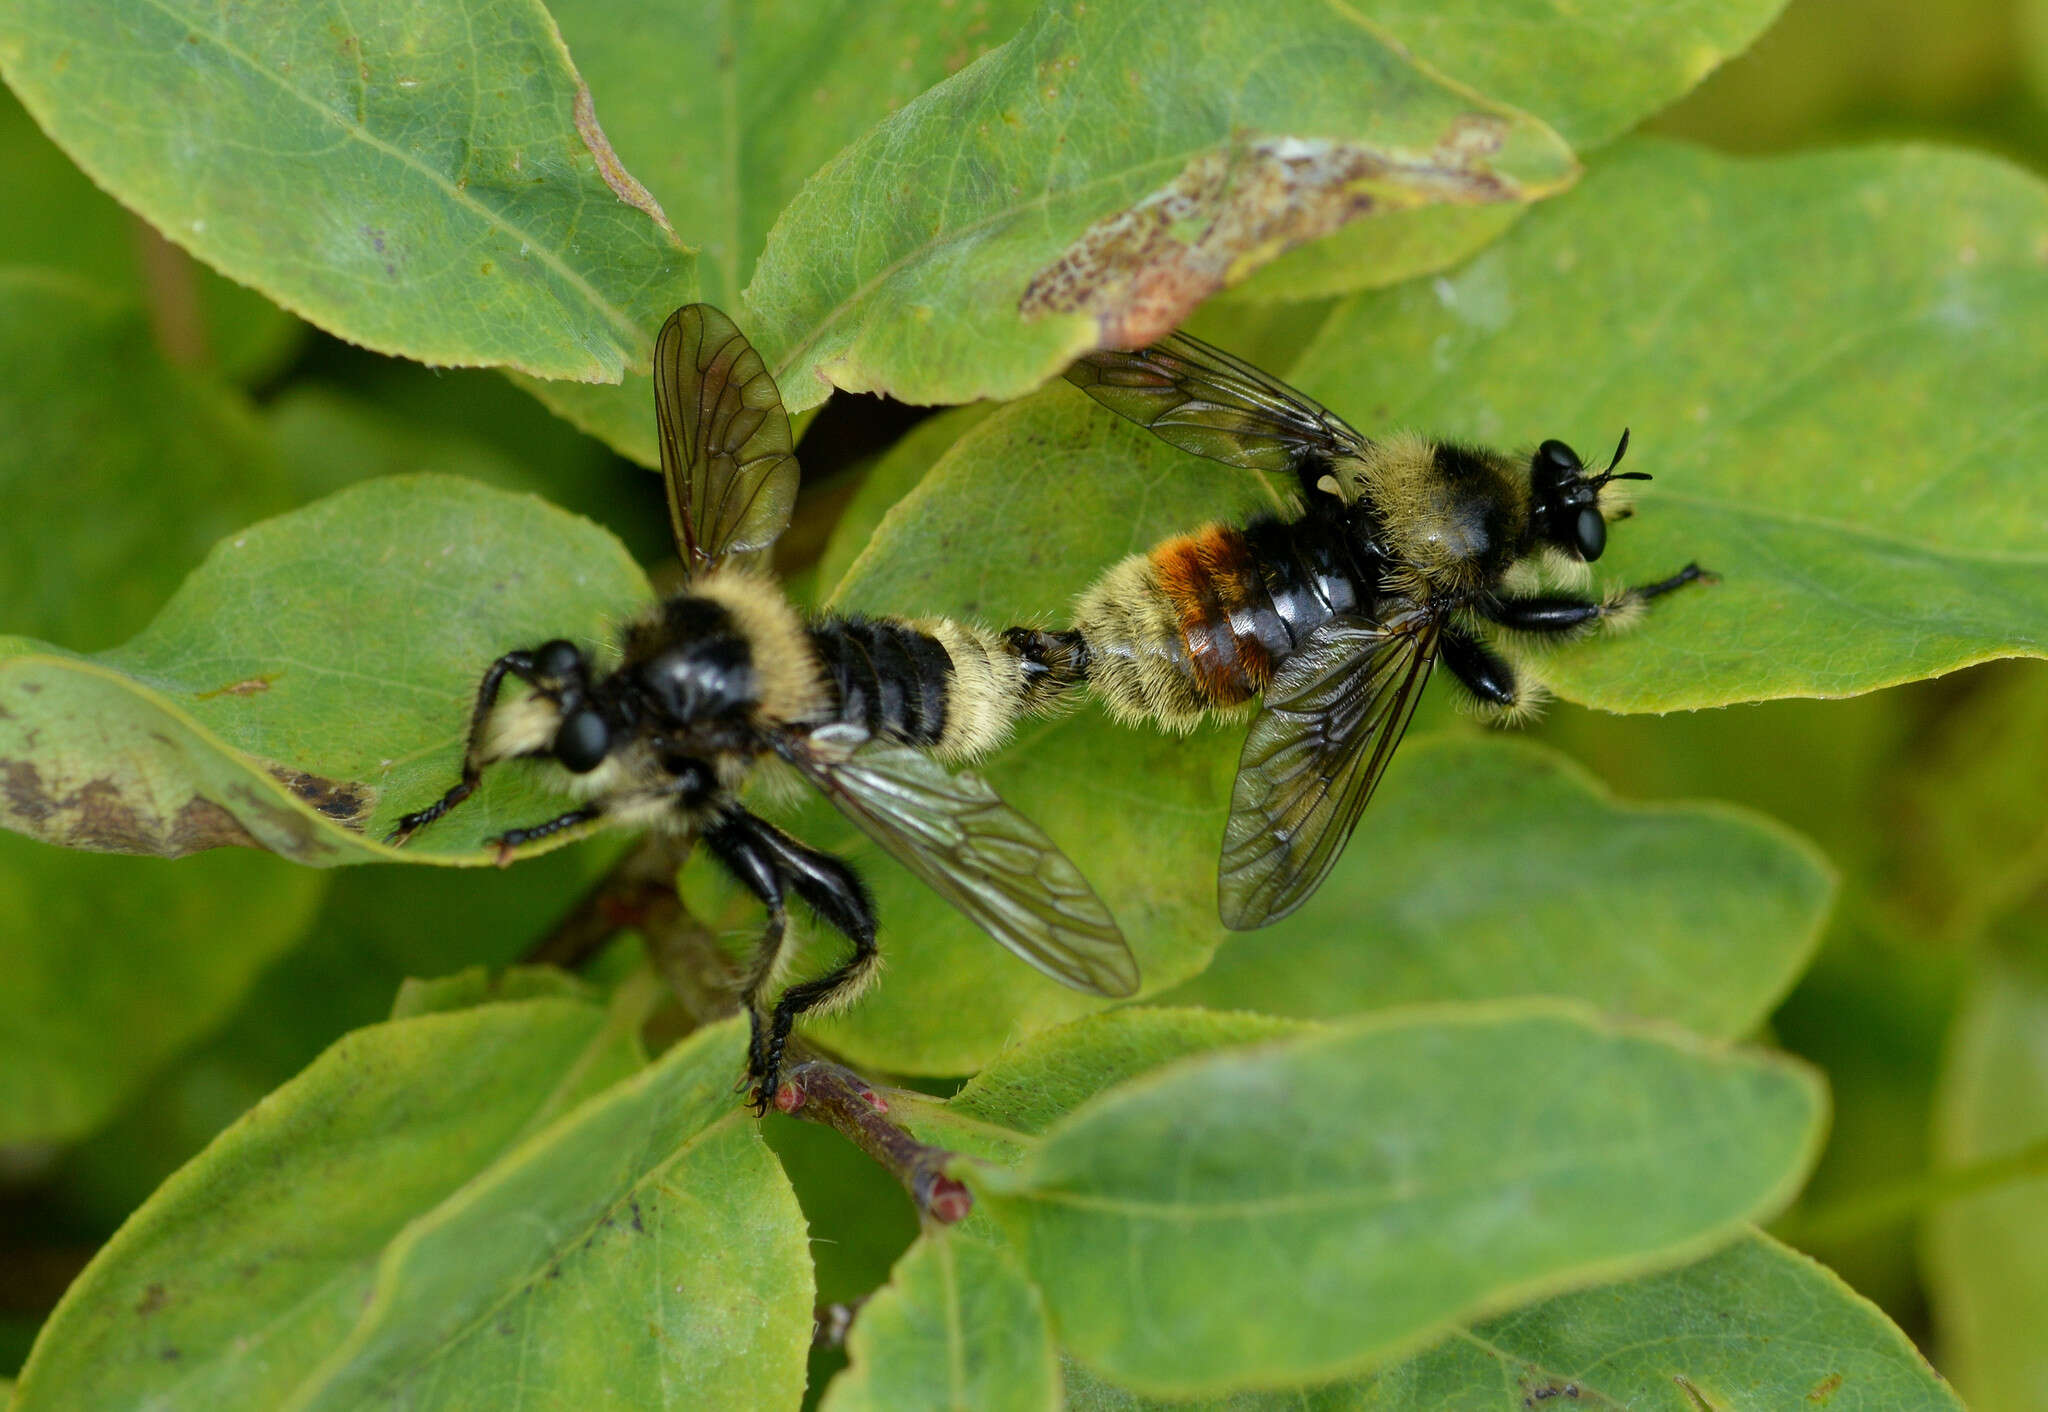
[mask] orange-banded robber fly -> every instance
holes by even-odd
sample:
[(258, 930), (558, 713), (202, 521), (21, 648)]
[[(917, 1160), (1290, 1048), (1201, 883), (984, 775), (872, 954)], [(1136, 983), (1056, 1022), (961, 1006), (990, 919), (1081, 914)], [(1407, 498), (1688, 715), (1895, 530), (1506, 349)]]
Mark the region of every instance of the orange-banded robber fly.
[(1251, 930), (1290, 914), (1311, 895), (1335, 863), (1401, 739), (1435, 663), (1441, 660), (1482, 713), (1511, 720), (1541, 701), (1541, 685), (1487, 642), (1492, 631), (1552, 638), (1634, 623), (1648, 602), (1705, 576), (1695, 563), (1658, 582), (1587, 597), (1588, 565), (1604, 552), (1609, 523), (1629, 513), (1613, 483), (1650, 477), (1614, 469), (1628, 448), (1626, 431), (1606, 467), (1590, 469), (1569, 446), (1551, 439), (1521, 457), (1407, 433), (1371, 441), (1311, 399), (1227, 353), (1183, 334), (1144, 349), (1088, 353), (1066, 375), (1098, 402), (1180, 448), (1230, 465), (1295, 477), (1304, 502), (1297, 517), (1204, 527), (1114, 565), (1080, 596), (1071, 631), (1030, 633), (1020, 644), (1034, 670), (1063, 688), (1087, 679), (1114, 718), (1185, 731), (1206, 716), (1258, 703), (1236, 774), (1219, 867), (1219, 913), (1226, 927)]
[[(745, 978), (743, 997), (753, 1023), (748, 1065), (758, 1112), (774, 1099), (787, 1038), (797, 1015), (850, 1003), (878, 966), (875, 908), (854, 870), (761, 819), (742, 804), (739, 791), (763, 756), (787, 762), (885, 850), (1020, 958), (1070, 987), (1118, 998), (1136, 992), (1138, 968), (1116, 924), (1074, 864), (976, 775), (950, 773), (941, 762), (973, 759), (1004, 739), (1017, 717), (1050, 701), (1006, 636), (953, 620), (840, 617), (807, 623), (773, 582), (727, 560), (770, 547), (788, 524), (799, 476), (787, 417), (775, 384), (752, 345), (719, 310), (694, 304), (672, 314), (658, 336), (653, 363), (660, 454), (674, 533), (689, 581), (625, 627), (615, 661), (563, 639), (504, 654), (487, 669), (475, 697), (460, 780), (437, 801), (401, 820), (391, 839), (399, 844), (468, 798), (489, 766), (511, 759), (551, 762), (583, 803), (560, 815), (495, 839), (503, 862), (522, 846), (584, 825), (635, 824), (690, 835), (767, 909), (768, 921)], [(785, 950), (787, 901), (794, 896), (852, 944), (852, 955), (828, 974), (787, 987), (770, 1010), (764, 1002)], [(508, 676), (526, 690), (500, 699)]]

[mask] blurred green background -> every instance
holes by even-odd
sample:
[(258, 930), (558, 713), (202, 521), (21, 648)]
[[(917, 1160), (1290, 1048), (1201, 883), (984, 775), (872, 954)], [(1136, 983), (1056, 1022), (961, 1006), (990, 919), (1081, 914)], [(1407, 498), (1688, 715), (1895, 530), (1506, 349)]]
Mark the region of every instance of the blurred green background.
[[(1885, 1308), (1982, 1407), (2048, 1404), (2047, 1336), (2048, 1272), (2048, 663), (2012, 661), (1843, 703), (1788, 702), (1667, 718), (1617, 718), (1559, 706), (1533, 733), (1577, 756), (1624, 798), (1722, 797), (1756, 806), (1813, 837), (1842, 869), (1843, 891), (1820, 960), (1773, 1020), (1774, 1039), (1827, 1071), (1837, 1104), (1833, 1136), (1815, 1181), (1779, 1229)], [(134, 463), (177, 454), (176, 423), (215, 417), (242, 427), (247, 463), (219, 467), (219, 520), (166, 543), (143, 496), (112, 508), (60, 487), (77, 508), (37, 507), (38, 557), (69, 555), (74, 583), (109, 562), (123, 566), (124, 594), (90, 601), (37, 595), (26, 546), (0, 536), (14, 567), (0, 569), (8, 628), (91, 650), (136, 630), (219, 533), (366, 475), (433, 467), (535, 492), (610, 526), (645, 563), (661, 559), (668, 536), (657, 483), (493, 373), (436, 371), (347, 348), (194, 264), (99, 194), (6, 97), (0, 96), (0, 264), (49, 266), (135, 297), (147, 323), (113, 312), (31, 367), (5, 370), (20, 391), (39, 377), (95, 377), (107, 383), (109, 425), (132, 428)], [(21, 926), (121, 926), (107, 896), (233, 955), (208, 993), (180, 997), (178, 1024), (148, 1018), (99, 1042), (136, 1051), (140, 1091), (74, 1096), (83, 1135), (75, 1145), (0, 1145), (0, 1372), (12, 1371), (63, 1288), (130, 1209), (210, 1137), (348, 1028), (384, 1017), (400, 978), (510, 959), (619, 847), (599, 840), (503, 875), (392, 868), (313, 875), (267, 855), (218, 853), (181, 863), (67, 854), (0, 834), (0, 904)], [(1735, 152), (1765, 152), (1904, 137), (1996, 151), (2048, 175), (2048, 0), (1796, 0), (1759, 42), (1650, 127)], [(911, 1235), (911, 1217), (880, 1177), (824, 1133), (780, 1124), (771, 1135), (806, 1189), (859, 1205), (872, 1247), (819, 1247), (821, 1298), (860, 1294)], [(914, 410), (842, 395), (806, 427), (806, 497), (784, 557), (814, 555), (866, 461), (917, 421)], [(194, 383), (136, 391), (122, 384), (122, 348), (152, 338)], [(210, 896), (261, 897), (267, 923), (207, 912)], [(218, 406), (201, 378), (225, 373), (251, 400)], [(53, 1000), (90, 977), (40, 977)]]

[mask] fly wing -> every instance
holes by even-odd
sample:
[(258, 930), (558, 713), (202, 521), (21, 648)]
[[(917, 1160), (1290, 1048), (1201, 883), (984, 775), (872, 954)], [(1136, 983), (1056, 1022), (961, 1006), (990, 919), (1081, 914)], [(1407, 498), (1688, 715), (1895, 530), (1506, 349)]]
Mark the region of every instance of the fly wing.
[(1146, 348), (1133, 351), (1098, 350), (1084, 355), (1066, 371), (1066, 378), (1104, 406), (1184, 450), (1231, 465), (1278, 474), (1293, 473), (1309, 455), (1333, 462), (1359, 457), (1367, 443), (1358, 432), (1312, 399), (1238, 358), (1189, 335), (1176, 333)]
[(664, 324), (654, 349), (653, 370), (659, 449), (674, 533), (687, 572), (694, 578), (711, 569), (727, 555), (762, 550), (773, 544), (789, 523), (799, 476), (788, 419), (780, 395), (760, 356), (729, 318), (709, 304), (693, 304), (677, 309)]
[(1243, 746), (1219, 869), (1219, 912), (1224, 925), (1235, 930), (1255, 929), (1290, 914), (1312, 894), (1339, 857), (1412, 717), (1437, 655), (1440, 626), (1435, 616), (1413, 606), (1381, 622), (1341, 616), (1319, 628), (1277, 671)]
[(921, 751), (898, 747), (872, 747), (836, 759), (796, 746), (782, 752), (854, 823), (919, 878), (1025, 962), (1072, 988), (1113, 997), (1134, 995), (1140, 981), (1136, 963), (1115, 922), (1078, 869), (1035, 825), (1011, 808), (978, 775), (952, 773)]

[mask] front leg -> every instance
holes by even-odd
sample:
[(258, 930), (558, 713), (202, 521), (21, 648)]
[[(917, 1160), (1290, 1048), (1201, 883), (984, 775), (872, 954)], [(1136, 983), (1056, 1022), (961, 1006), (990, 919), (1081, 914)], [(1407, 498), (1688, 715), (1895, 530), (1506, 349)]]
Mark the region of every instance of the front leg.
[(402, 846), (418, 829), (437, 820), (469, 797), (479, 785), (483, 765), (481, 749), (484, 732), (506, 676), (511, 673), (532, 686), (537, 682), (537, 671), (533, 653), (526, 651), (513, 651), (494, 661), (482, 679), (474, 706), (466, 742), (461, 778), (442, 798), (426, 808), (404, 816), (385, 840), (391, 846)]
[(499, 867), (508, 867), (513, 860), (516, 850), (524, 845), (544, 839), (562, 831), (603, 817), (604, 810), (596, 805), (587, 805), (570, 810), (536, 825), (509, 830), (494, 840), (498, 850), (496, 862)]
[(1692, 582), (1709, 581), (1713, 578), (1695, 563), (1664, 579), (1645, 586), (1621, 589), (1598, 601), (1571, 595), (1537, 595), (1501, 597), (1479, 606), (1479, 611), (1490, 621), (1512, 630), (1543, 634), (1568, 634), (1590, 626), (1625, 627), (1634, 624), (1647, 602)]

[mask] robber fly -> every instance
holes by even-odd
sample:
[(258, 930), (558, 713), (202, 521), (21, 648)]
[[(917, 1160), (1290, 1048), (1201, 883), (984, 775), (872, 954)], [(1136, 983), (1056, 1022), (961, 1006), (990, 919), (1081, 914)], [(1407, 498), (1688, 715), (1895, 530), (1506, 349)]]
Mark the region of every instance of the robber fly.
[[(854, 870), (755, 815), (739, 793), (763, 756), (783, 760), (900, 862), (1020, 958), (1066, 985), (1110, 997), (1135, 993), (1138, 969), (1113, 919), (1072, 862), (979, 778), (939, 763), (975, 758), (1002, 740), (1018, 716), (1050, 699), (1006, 636), (953, 620), (837, 617), (807, 622), (772, 581), (729, 560), (770, 547), (788, 524), (799, 474), (779, 390), (749, 342), (720, 311), (698, 304), (676, 311), (661, 329), (653, 360), (660, 453), (672, 523), (689, 582), (626, 625), (615, 652), (558, 640), (501, 655), (485, 672), (474, 703), (460, 780), (438, 801), (402, 819), (391, 839), (399, 844), (468, 798), (489, 766), (510, 759), (547, 761), (581, 802), (573, 810), (498, 837), (501, 860), (552, 834), (602, 824), (641, 825), (690, 836), (767, 909), (767, 924), (744, 981), (757, 1112), (772, 1100), (795, 1017), (850, 1003), (874, 974), (878, 963), (874, 903)], [(826, 975), (788, 986), (770, 1009), (765, 996), (785, 955), (787, 902), (793, 895), (851, 943), (853, 954)], [(500, 699), (508, 676), (526, 689)]]
[(1298, 516), (1200, 528), (1119, 562), (1080, 596), (1071, 630), (1027, 634), (1017, 641), (1045, 690), (1066, 690), (1086, 680), (1115, 718), (1185, 731), (1204, 718), (1257, 704), (1235, 781), (1219, 871), (1219, 915), (1231, 929), (1254, 929), (1291, 913), (1311, 895), (1336, 861), (1401, 739), (1434, 666), (1440, 659), (1482, 713), (1513, 720), (1541, 699), (1540, 683), (1487, 642), (1495, 631), (1551, 637), (1630, 626), (1650, 601), (1705, 576), (1696, 564), (1655, 583), (1587, 597), (1588, 565), (1604, 552), (1609, 523), (1629, 513), (1614, 482), (1650, 479), (1640, 472), (1618, 473), (1628, 434), (1604, 468), (1590, 469), (1570, 447), (1553, 439), (1522, 456), (1405, 433), (1371, 441), (1311, 399), (1223, 351), (1183, 334), (1141, 350), (1091, 352), (1066, 375), (1098, 402), (1183, 449), (1231, 465), (1295, 477), (1304, 500)]

